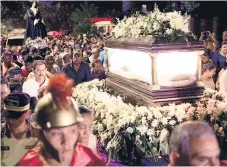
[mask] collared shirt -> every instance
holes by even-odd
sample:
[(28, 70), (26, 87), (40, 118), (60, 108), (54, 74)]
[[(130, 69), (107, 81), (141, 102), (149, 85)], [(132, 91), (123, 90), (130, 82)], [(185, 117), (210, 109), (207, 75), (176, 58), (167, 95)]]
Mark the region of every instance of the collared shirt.
[(81, 64), (78, 70), (79, 71), (75, 71), (73, 67), (73, 64), (71, 63), (67, 65), (62, 68), (62, 72), (66, 73), (66, 75), (73, 79), (75, 84), (76, 85), (77, 85), (84, 82), (90, 81), (95, 78), (94, 77), (91, 73), (91, 71), (89, 65), (87, 63), (81, 62)]
[(48, 85), (49, 81), (48, 77), (47, 79), (46, 77), (45, 80), (43, 84), (41, 86), (35, 79), (35, 77), (32, 78), (24, 82), (23, 87), (23, 92), (28, 94), (32, 97), (34, 97), (38, 98), (38, 93), (39, 89)]
[(91, 73), (95, 76), (94, 77), (100, 80), (106, 79), (106, 75), (104, 70), (102, 71), (100, 72), (102, 73), (97, 74), (93, 72)]
[(4, 166), (14, 166), (17, 164), (27, 151), (35, 147), (38, 142), (38, 139), (31, 136), (31, 128), (32, 127), (28, 126), (27, 132), (23, 135), (21, 139), (16, 139), (11, 133), (8, 128), (6, 123), (5, 123), (0, 126), (2, 126), (1, 137), (1, 165)]

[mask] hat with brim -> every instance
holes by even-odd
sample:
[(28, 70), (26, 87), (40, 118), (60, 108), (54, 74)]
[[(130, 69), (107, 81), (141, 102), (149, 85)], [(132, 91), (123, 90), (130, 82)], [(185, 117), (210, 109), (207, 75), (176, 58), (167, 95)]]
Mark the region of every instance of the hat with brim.
[(4, 110), (1, 115), (3, 117), (9, 118), (12, 119), (17, 119), (21, 117), (25, 112), (26, 114), (26, 111), (22, 112), (12, 111), (8, 110)]

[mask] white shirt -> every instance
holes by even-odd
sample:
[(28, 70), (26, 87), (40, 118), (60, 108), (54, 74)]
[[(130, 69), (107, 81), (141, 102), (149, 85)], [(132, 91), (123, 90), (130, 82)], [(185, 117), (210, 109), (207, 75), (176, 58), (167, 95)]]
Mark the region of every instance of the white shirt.
[(219, 92), (226, 94), (227, 94), (227, 69), (221, 74), (219, 82), (220, 83), (220, 87)]
[(45, 78), (45, 82), (41, 85), (39, 85), (39, 84), (35, 79), (35, 77), (32, 78), (24, 82), (23, 87), (23, 92), (28, 94), (31, 96), (29, 97), (34, 97), (38, 98), (38, 93), (39, 89), (48, 85), (49, 81), (49, 79), (47, 78)]

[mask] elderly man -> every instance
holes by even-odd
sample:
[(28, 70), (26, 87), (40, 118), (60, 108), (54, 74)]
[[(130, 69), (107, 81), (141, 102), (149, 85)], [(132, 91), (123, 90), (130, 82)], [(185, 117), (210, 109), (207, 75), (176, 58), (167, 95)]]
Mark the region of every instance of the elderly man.
[(170, 162), (170, 166), (219, 166), (220, 162), (219, 158), (220, 152), (220, 150), (216, 136), (212, 128), (207, 124), (203, 122), (195, 121), (189, 121), (182, 124), (178, 127), (174, 129), (170, 137), (169, 146), (170, 152), (169, 156)]

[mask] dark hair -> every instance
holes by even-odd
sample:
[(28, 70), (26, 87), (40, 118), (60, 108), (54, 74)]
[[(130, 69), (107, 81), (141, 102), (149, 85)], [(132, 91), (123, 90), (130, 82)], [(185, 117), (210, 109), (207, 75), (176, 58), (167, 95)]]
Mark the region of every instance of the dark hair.
[(1, 82), (2, 86), (3, 84), (7, 85), (8, 89), (9, 87), (9, 82), (7, 78), (5, 77), (1, 77)]
[(36, 105), (38, 101), (39, 100), (35, 97), (31, 97), (30, 105), (30, 109), (33, 111), (34, 110)]
[(47, 69), (47, 65), (44, 60), (36, 60), (34, 63), (33, 67), (34, 71), (37, 65), (43, 65), (43, 63), (46, 67)]
[(26, 56), (24, 55), (28, 54), (28, 51), (25, 49), (24, 49), (20, 52), (21, 56)]
[(202, 74), (208, 70), (210, 71), (211, 70), (216, 69), (216, 65), (212, 63), (207, 63), (203, 65), (202, 68)]
[(95, 64), (100, 63), (102, 66), (102, 61), (99, 59), (95, 60), (92, 64), (93, 69), (95, 65)]
[(21, 93), (22, 91), (22, 86), (20, 82), (19, 81), (17, 82), (13, 82), (9, 84), (10, 89), (11, 93)]
[(92, 111), (87, 108), (86, 106), (82, 105), (81, 106), (80, 104), (79, 109), (80, 114), (92, 114)]
[(223, 41), (222, 44), (223, 45), (227, 45), (227, 41)]
[(33, 57), (32, 56), (28, 56), (25, 60), (24, 62), (27, 63), (33, 63), (34, 61)]

